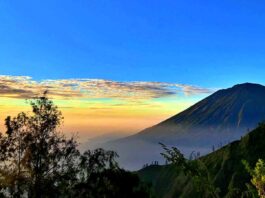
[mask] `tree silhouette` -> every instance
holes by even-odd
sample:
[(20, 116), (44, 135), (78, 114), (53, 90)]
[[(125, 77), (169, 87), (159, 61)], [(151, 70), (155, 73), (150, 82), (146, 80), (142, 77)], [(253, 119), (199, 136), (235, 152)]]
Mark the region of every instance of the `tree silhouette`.
[(99, 197), (112, 198), (124, 198), (137, 197), (142, 198), (151, 197), (148, 186), (142, 183), (136, 175), (120, 168), (115, 160), (118, 155), (112, 151), (106, 151), (102, 149), (97, 149), (93, 151), (88, 150), (81, 155), (77, 148), (78, 144), (74, 138), (67, 138), (59, 130), (63, 118), (61, 113), (51, 100), (44, 96), (31, 100), (30, 104), (32, 108), (32, 112), (28, 114), (21, 112), (15, 118), (7, 117), (5, 121), (6, 133), (0, 133), (0, 197), (28, 197), (37, 198), (60, 197), (82, 197), (95, 198)]
[[(7, 117), (5, 121), (6, 129), (6, 135), (1, 135), (1, 160), (0, 165), (7, 188), (11, 196), (19, 197), (23, 195), (31, 197), (46, 197), (50, 195), (58, 194), (56, 188), (62, 182), (65, 184), (71, 182), (71, 181), (68, 175), (72, 173), (73, 163), (75, 158), (79, 153), (76, 148), (77, 144), (74, 138), (66, 139), (62, 133), (58, 132), (58, 128), (63, 120), (61, 113), (53, 103), (52, 101), (45, 97), (40, 97), (30, 102), (32, 109), (32, 114), (28, 115), (24, 113), (19, 113), (15, 118)], [(63, 180), (70, 180), (67, 182)]]
[(207, 167), (202, 160), (199, 159), (200, 154), (198, 152), (195, 156), (195, 159), (191, 158), (190, 160), (185, 159), (184, 155), (182, 154), (178, 148), (174, 147), (169, 148), (163, 144), (161, 142), (160, 144), (166, 153), (161, 153), (162, 156), (170, 163), (178, 167), (183, 171), (185, 175), (191, 178), (193, 182), (193, 184), (198, 194), (197, 196), (199, 197), (208, 198), (219, 198), (219, 195), (220, 189), (215, 186), (214, 183), (213, 179), (210, 174)]

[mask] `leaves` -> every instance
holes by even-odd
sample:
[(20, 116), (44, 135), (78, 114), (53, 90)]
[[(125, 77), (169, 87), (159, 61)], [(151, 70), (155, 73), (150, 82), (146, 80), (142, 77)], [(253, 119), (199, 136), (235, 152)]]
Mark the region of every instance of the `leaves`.
[(187, 176), (191, 178), (195, 187), (197, 191), (202, 197), (209, 198), (217, 198), (219, 197), (220, 189), (215, 186), (207, 167), (200, 159), (193, 160), (189, 160), (185, 159), (184, 155), (180, 152), (180, 150), (175, 147), (171, 147), (171, 149), (167, 148), (164, 144), (160, 143), (165, 152), (160, 154), (169, 162), (181, 168), (181, 169)]
[(137, 176), (120, 168), (115, 160), (118, 156), (116, 152), (97, 149), (93, 151), (89, 150), (82, 154), (80, 154), (77, 148), (78, 145), (74, 137), (70, 138), (66, 138), (58, 129), (62, 122), (63, 118), (61, 113), (51, 100), (44, 95), (31, 101), (32, 114), (20, 113), (15, 117), (11, 118), (10, 116), (5, 119), (6, 133), (0, 135), (0, 197), (31, 197), (35, 198), (50, 197), (78, 197), (99, 198), (103, 197), (108, 198), (125, 197), (123, 198), (137, 197), (141, 198), (150, 197), (149, 188), (142, 184)]
[(259, 197), (264, 198), (265, 198), (265, 162), (261, 159), (259, 159), (256, 164), (254, 169), (253, 170), (249, 167), (248, 163), (244, 162), (246, 168), (251, 175), (252, 177), (251, 182), (256, 188), (258, 192)]

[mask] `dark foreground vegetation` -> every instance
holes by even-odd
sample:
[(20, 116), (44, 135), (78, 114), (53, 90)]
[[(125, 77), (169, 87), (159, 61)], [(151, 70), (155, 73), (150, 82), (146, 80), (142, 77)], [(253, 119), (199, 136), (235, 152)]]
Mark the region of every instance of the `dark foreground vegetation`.
[(0, 134), (0, 197), (30, 197), (37, 198), (60, 197), (66, 197), (103, 198), (147, 198), (151, 197), (149, 187), (145, 184), (141, 182), (136, 174), (126, 171), (120, 168), (115, 160), (117, 156), (115, 152), (99, 149), (92, 151), (88, 150), (82, 154), (77, 149), (78, 144), (74, 138), (66, 138), (58, 129), (62, 122), (63, 118), (61, 113), (53, 103), (45, 96), (29, 101), (33, 111), (29, 114), (19, 113), (15, 118), (7, 117), (5, 121), (6, 128), (6, 132)]
[(75, 138), (66, 138), (59, 129), (63, 119), (62, 114), (53, 103), (45, 95), (30, 101), (32, 113), (20, 113), (14, 118), (9, 117), (5, 118), (6, 132), (0, 134), (0, 197), (13, 197), (18, 198), (22, 197), (43, 198), (56, 197), (83, 198), (150, 198), (155, 196), (159, 198), (171, 198), (175, 197), (192, 198), (217, 198), (221, 197), (232, 198), (246, 197), (255, 198), (259, 197), (265, 198), (265, 162), (261, 159), (265, 159), (265, 124), (261, 124), (258, 128), (248, 134), (239, 141), (234, 142), (204, 157), (195, 156), (189, 160), (185, 159), (182, 153), (175, 147), (169, 148), (162, 144), (164, 151), (163, 155), (169, 165), (161, 166), (156, 163), (135, 173), (130, 172), (120, 168), (115, 159), (119, 156), (114, 152), (101, 149), (89, 150), (83, 153), (79, 152)]
[(196, 159), (186, 160), (177, 148), (168, 148), (163, 145), (165, 152), (161, 154), (169, 161), (170, 165), (162, 166), (150, 166), (143, 169), (138, 172), (141, 178), (145, 181), (153, 184), (153, 188), (157, 196), (163, 198), (179, 197), (188, 198), (220, 198), (218, 197), (235, 198), (246, 197), (255, 198), (260, 197), (265, 198), (265, 162), (261, 159), (265, 159), (265, 151), (264, 147), (265, 143), (265, 123), (261, 124), (254, 130), (239, 140), (227, 145), (216, 151), (203, 157)]

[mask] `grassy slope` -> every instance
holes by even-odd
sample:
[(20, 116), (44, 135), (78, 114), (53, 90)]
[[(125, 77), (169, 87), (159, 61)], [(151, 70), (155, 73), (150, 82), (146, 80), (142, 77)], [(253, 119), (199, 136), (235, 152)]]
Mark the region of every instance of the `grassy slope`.
[(188, 181), (186, 177), (183, 174), (177, 167), (170, 165), (164, 166), (152, 165), (138, 172), (141, 178), (145, 181), (151, 183), (154, 188), (155, 194), (158, 198), (161, 197), (168, 198), (172, 197), (172, 194), (176, 196), (181, 194), (182, 188), (187, 185)]
[[(244, 137), (240, 141), (236, 141), (206, 156), (201, 158), (204, 161), (213, 177), (217, 186), (221, 189), (221, 195), (224, 196), (227, 194), (229, 188), (238, 189), (242, 192), (245, 188), (245, 184), (250, 181), (250, 176), (246, 171), (241, 161), (244, 159), (248, 161), (253, 168), (253, 166), (259, 158), (265, 159), (265, 126), (260, 126)], [(196, 197), (194, 194), (192, 185), (189, 179), (184, 176), (182, 172), (173, 166), (151, 166), (139, 171), (138, 173), (143, 180), (152, 183), (156, 194), (161, 198), (182, 197)]]

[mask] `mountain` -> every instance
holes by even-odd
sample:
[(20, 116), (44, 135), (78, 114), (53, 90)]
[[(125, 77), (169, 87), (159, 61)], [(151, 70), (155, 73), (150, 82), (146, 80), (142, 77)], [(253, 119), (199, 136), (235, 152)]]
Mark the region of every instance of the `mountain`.
[(161, 149), (158, 144), (160, 142), (170, 145), (177, 146), (187, 157), (192, 151), (196, 151), (205, 154), (234, 140), (238, 139), (249, 131), (257, 126), (259, 122), (265, 120), (265, 87), (259, 84), (245, 83), (236, 85), (231, 88), (220, 90), (178, 114), (152, 127), (146, 129), (134, 135), (124, 138), (109, 142), (103, 145), (106, 148), (116, 150), (120, 155), (120, 162), (125, 168), (134, 169), (140, 168), (144, 163), (148, 163), (155, 160), (161, 161), (160, 155)]
[[(246, 160), (250, 165), (253, 168), (258, 159), (265, 159), (265, 124), (263, 124), (239, 140), (233, 142), (212, 153), (201, 158), (201, 159), (207, 167), (216, 186), (220, 188), (221, 197), (240, 197), (239, 194), (246, 190), (246, 183), (250, 183), (250, 176), (243, 165), (242, 160)], [(180, 197), (185, 198), (197, 197), (195, 190), (190, 179), (185, 176), (182, 171), (173, 165), (166, 165), (162, 166), (152, 165), (137, 172), (143, 181), (151, 183), (153, 185), (153, 189), (157, 197), (164, 198)], [(230, 196), (226, 196), (229, 192)]]

